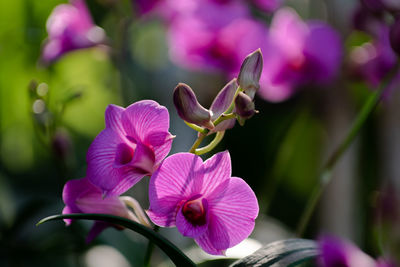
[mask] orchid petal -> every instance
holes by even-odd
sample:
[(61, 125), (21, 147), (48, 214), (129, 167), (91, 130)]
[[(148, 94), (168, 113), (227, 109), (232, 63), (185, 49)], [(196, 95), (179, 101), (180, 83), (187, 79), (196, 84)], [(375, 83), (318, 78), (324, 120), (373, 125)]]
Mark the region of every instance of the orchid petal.
[(204, 177), (201, 179), (196, 179), (194, 182), (194, 187), (197, 192), (203, 195), (207, 198), (207, 194), (212, 192), (224, 181), (230, 178), (231, 174), (231, 164), (230, 155), (228, 151), (224, 151), (216, 154), (204, 162)]
[(122, 114), (123, 113), (125, 109), (119, 106), (110, 104), (107, 108), (105, 112), (105, 122), (106, 128), (109, 128), (119, 133), (121, 133), (121, 135), (126, 135), (121, 122)]
[(157, 171), (155, 171), (150, 180), (149, 191), (149, 195), (150, 207), (148, 213), (149, 216), (154, 223), (161, 226), (171, 226), (175, 225), (175, 217), (182, 200), (190, 198), (193, 191), (193, 182), (202, 178), (202, 161), (199, 156), (189, 153), (178, 153), (169, 157), (163, 161)]
[(122, 124), (124, 128), (127, 135), (132, 137), (137, 140), (143, 142), (150, 133), (159, 132), (168, 132), (169, 124), (169, 115), (168, 111), (165, 107), (160, 105), (156, 102), (151, 100), (142, 100), (131, 105), (125, 109), (125, 111), (122, 115)]
[(118, 145), (128, 141), (112, 130), (105, 128), (95, 139), (89, 148), (87, 155), (87, 176), (90, 181), (101, 188), (106, 195), (118, 195), (123, 193), (145, 176), (145, 173), (131, 168), (128, 164), (115, 169), (115, 159)]
[(213, 243), (215, 248), (223, 250), (233, 246), (237, 244), (249, 236), (254, 228), (255, 222), (259, 209), (256, 196), (252, 190), (242, 178), (232, 177), (217, 188), (207, 197), (209, 204), (209, 210), (211, 218), (210, 220), (208, 236)]
[(131, 166), (137, 170), (139, 172), (141, 172), (145, 174), (152, 174), (155, 161), (155, 157), (154, 152), (150, 148), (143, 144), (139, 142), (140, 143), (137, 143), (136, 149), (132, 160), (132, 164)]
[(145, 143), (150, 145), (153, 147), (155, 158), (155, 163), (156, 167), (168, 154), (170, 151), (174, 137), (173, 135), (172, 135), (168, 132), (155, 132), (153, 133), (149, 133), (147, 137), (146, 138)]

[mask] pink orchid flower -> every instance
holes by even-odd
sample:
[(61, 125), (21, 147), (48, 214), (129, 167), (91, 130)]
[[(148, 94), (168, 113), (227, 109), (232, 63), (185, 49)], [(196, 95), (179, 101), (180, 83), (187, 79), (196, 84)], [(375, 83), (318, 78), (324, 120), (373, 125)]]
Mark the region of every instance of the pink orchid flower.
[(338, 72), (342, 58), (342, 46), (339, 34), (327, 24), (321, 21), (303, 21), (293, 9), (287, 8), (282, 8), (275, 13), (271, 24), (267, 42), (261, 47), (264, 57), (264, 70), (261, 76), (259, 95), (268, 101), (277, 102), (285, 100), (297, 92), (297, 89), (305, 85), (314, 84), (323, 84), (332, 80)]
[(104, 42), (105, 36), (104, 30), (94, 24), (90, 15), (89, 11), (86, 6), (84, 0), (71, 0), (71, 4), (62, 4), (55, 7), (48, 19), (46, 24), (48, 35), (48, 37), (44, 45), (42, 53), (42, 60), (46, 63), (52, 62), (58, 59), (66, 53), (77, 49), (86, 48), (94, 46)]
[[(141, 220), (129, 210), (124, 203), (118, 196), (114, 196), (106, 198), (103, 198), (101, 189), (92, 184), (87, 178), (69, 180), (65, 185), (63, 191), (63, 200), (66, 206), (63, 210), (62, 214), (83, 213), (94, 213), (109, 214), (122, 217), (133, 220), (139, 223), (145, 222), (144, 224), (149, 225), (147, 219), (144, 215), (140, 216)], [(114, 225), (104, 222), (96, 221), (90, 231), (86, 240), (87, 242), (91, 242), (96, 236), (106, 228), (111, 226), (120, 229)], [(72, 221), (71, 219), (65, 219), (66, 224), (70, 225)]]
[(142, 178), (147, 175), (151, 175), (156, 168), (169, 152), (172, 144), (173, 136), (168, 132), (169, 124), (169, 114), (167, 109), (154, 101), (148, 100), (144, 100), (135, 103), (126, 108), (127, 109), (114, 105), (109, 105), (106, 110), (105, 115), (106, 128), (97, 136), (89, 148), (87, 155), (87, 176), (92, 183), (100, 187), (103, 191), (104, 195), (120, 195), (129, 189)]
[(225, 250), (237, 244), (249, 236), (253, 229), (259, 209), (255, 194), (245, 181), (237, 177), (231, 177), (231, 162), (229, 152), (225, 151), (217, 154), (204, 162), (199, 156), (188, 153), (181, 153), (175, 154), (165, 159), (150, 179), (149, 193), (150, 207), (148, 213), (151, 220), (159, 226), (168, 227), (176, 226), (179, 231), (185, 236), (193, 238), (196, 242), (205, 252), (217, 255), (224, 254)]
[(396, 266), (391, 262), (380, 259), (376, 261), (371, 257), (363, 252), (356, 246), (348, 241), (340, 239), (335, 237), (329, 236), (325, 236), (319, 240), (320, 255), (318, 259), (318, 266), (323, 267), (335, 267), (339, 266), (344, 267), (393, 267)]

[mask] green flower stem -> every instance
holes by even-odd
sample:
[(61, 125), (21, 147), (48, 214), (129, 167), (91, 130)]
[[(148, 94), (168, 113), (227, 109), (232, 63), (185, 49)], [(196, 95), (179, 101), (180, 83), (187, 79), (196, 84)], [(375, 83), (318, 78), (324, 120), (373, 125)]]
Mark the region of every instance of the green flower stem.
[[(150, 267), (151, 258), (154, 248), (154, 244), (150, 239), (149, 241), (146, 252), (144, 260), (144, 266), (146, 267)], [(158, 232), (160, 227), (156, 225), (155, 225), (153, 229), (156, 232)]]
[(224, 113), (214, 121), (214, 125), (216, 126), (222, 122), (222, 121), (230, 119), (236, 118), (236, 115), (230, 112), (228, 113)]
[[(189, 151), (189, 153), (194, 153), (195, 155), (195, 150), (196, 150), (203, 140), (207, 135), (207, 133), (200, 133), (198, 137), (192, 146)], [(207, 131), (208, 133), (208, 130)]]
[[(212, 143), (213, 143), (212, 148), (208, 150), (205, 152), (200, 154), (196, 153), (196, 150), (200, 145), (209, 132), (209, 130), (205, 128), (203, 132), (199, 133), (198, 137), (188, 152), (199, 155), (209, 152), (221, 141), (223, 136), (220, 139), (220, 134), (218, 137), (218, 133), (221, 133), (217, 131), (217, 135), (214, 139), (210, 144), (200, 149), (201, 150), (206, 148), (208, 149), (211, 144)], [(222, 114), (216, 121), (215, 119), (214, 125), (216, 126), (221, 123), (221, 122), (229, 119), (236, 118), (236, 115), (232, 113), (228, 113), (230, 114)]]
[(202, 133), (204, 133), (208, 130), (206, 129), (201, 127), (194, 124), (190, 123), (186, 121), (184, 121), (188, 126), (196, 131)]
[(79, 219), (97, 221), (101, 221), (122, 226), (127, 228), (142, 235), (147, 238), (160, 248), (172, 261), (176, 266), (196, 266), (196, 264), (192, 261), (178, 248), (172, 243), (164, 237), (151, 229), (143, 225), (126, 218), (105, 214), (65, 214), (61, 215), (56, 215), (45, 218), (38, 222), (37, 226), (43, 223), (55, 220), (72, 219)]
[(345, 138), (330, 157), (326, 164), (325, 164), (319, 177), (319, 181), (312, 193), (308, 201), (305, 209), (302, 215), (297, 228), (297, 236), (302, 236), (311, 218), (317, 204), (322, 194), (327, 186), (331, 181), (333, 168), (344, 153), (352, 143), (367, 119), (374, 110), (377, 107), (388, 84), (399, 71), (399, 63), (390, 73), (389, 73), (379, 89), (372, 93), (365, 103), (355, 120), (349, 132)]
[(221, 131), (217, 132), (214, 138), (208, 145), (201, 148), (195, 149), (195, 152), (193, 152), (197, 155), (201, 155), (209, 152), (213, 150), (219, 143), (223, 138), (224, 136), (225, 131)]

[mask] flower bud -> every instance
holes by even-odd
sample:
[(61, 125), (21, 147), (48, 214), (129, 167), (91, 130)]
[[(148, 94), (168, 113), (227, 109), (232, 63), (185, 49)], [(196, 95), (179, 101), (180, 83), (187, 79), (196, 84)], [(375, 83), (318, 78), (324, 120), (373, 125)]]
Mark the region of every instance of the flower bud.
[(391, 26), (390, 31), (390, 43), (393, 50), (399, 55), (400, 55), (400, 17), (398, 17), (393, 25)]
[(250, 54), (245, 58), (243, 62), (237, 79), (240, 86), (248, 95), (252, 100), (254, 97), (254, 93), (258, 90), (259, 86), (259, 82), (261, 74), (263, 67), (263, 59), (262, 54), (260, 49), (257, 50)]
[(174, 104), (179, 116), (184, 120), (190, 123), (205, 127), (209, 129), (213, 129), (215, 127), (211, 121), (211, 112), (200, 105), (192, 89), (187, 85), (180, 82), (174, 90), (173, 97)]
[(235, 106), (236, 110), (235, 111), (237, 115), (244, 119), (248, 119), (258, 112), (255, 109), (255, 107), (254, 103), (251, 98), (247, 95), (241, 92), (237, 95), (237, 96), (235, 100)]
[(236, 82), (236, 79), (233, 79), (223, 87), (216, 97), (211, 105), (210, 109), (212, 112), (212, 120), (216, 119), (229, 108), (233, 101), (238, 86)]

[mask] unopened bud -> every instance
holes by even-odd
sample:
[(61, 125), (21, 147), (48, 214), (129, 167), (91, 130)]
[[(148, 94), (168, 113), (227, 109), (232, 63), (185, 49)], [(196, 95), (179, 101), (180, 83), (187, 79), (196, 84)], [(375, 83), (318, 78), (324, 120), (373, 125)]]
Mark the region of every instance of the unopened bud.
[(263, 59), (262, 54), (260, 49), (257, 50), (250, 54), (245, 58), (243, 62), (237, 79), (240, 86), (244, 91), (249, 91), (248, 95), (253, 99), (255, 93), (259, 87), (259, 82), (261, 74), (263, 67)]
[(252, 100), (249, 96), (241, 92), (237, 95), (237, 96), (235, 100), (235, 113), (244, 119), (248, 119), (254, 115), (256, 112), (254, 103)]
[(212, 120), (216, 119), (229, 108), (233, 101), (238, 86), (236, 82), (236, 79), (234, 79), (224, 86), (215, 98), (210, 108), (212, 112)]
[(174, 90), (173, 97), (174, 104), (179, 116), (184, 120), (190, 123), (196, 124), (196, 125), (205, 127), (209, 129), (213, 129), (215, 127), (211, 121), (211, 112), (200, 105), (192, 89), (187, 85), (180, 82)]
[(393, 25), (391, 26), (390, 31), (390, 43), (393, 50), (399, 55), (400, 55), (400, 17), (398, 17)]

